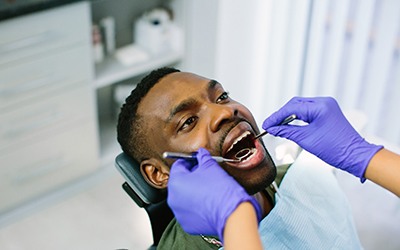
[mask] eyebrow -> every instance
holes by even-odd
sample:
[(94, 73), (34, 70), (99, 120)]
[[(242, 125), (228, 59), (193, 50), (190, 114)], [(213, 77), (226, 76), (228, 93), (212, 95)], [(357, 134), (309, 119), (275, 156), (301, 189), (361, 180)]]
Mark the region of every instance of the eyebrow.
[(214, 89), (216, 86), (216, 85), (220, 84), (218, 81), (214, 80), (210, 80), (208, 84), (208, 90)]
[[(178, 104), (178, 105), (171, 109), (170, 113), (166, 121), (168, 123), (172, 120), (175, 115), (183, 111), (187, 110), (191, 107), (195, 106), (197, 104), (197, 100), (196, 100), (193, 98), (189, 98)], [(219, 84), (221, 84), (217, 81), (215, 80), (211, 80), (208, 82), (207, 91), (209, 91), (215, 89), (215, 87)]]

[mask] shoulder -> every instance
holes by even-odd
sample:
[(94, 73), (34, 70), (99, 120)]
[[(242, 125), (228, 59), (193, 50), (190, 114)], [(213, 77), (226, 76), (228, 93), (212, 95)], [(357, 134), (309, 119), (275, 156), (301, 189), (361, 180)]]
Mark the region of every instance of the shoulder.
[(275, 179), (275, 181), (279, 187), (280, 185), (280, 184), (286, 174), (288, 170), (291, 166), (291, 164), (287, 164), (283, 165), (277, 166), (277, 175)]
[(171, 249), (177, 250), (182, 249), (219, 249), (219, 247), (210, 243), (205, 240), (199, 235), (191, 235), (186, 233), (181, 227), (174, 217), (165, 230), (159, 243), (157, 249), (161, 250), (166, 249), (170, 250)]

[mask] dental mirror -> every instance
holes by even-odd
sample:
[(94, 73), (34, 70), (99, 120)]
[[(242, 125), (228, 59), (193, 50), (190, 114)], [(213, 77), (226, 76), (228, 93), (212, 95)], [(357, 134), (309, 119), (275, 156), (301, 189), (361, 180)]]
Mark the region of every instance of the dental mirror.
[[(248, 148), (244, 148), (236, 153), (234, 157), (235, 157), (236, 160), (241, 161), (245, 159), (252, 153), (253, 153), (253, 150)], [(280, 123), (280, 125), (286, 125), (295, 120), (298, 117), (294, 114), (293, 114), (289, 116)], [(267, 134), (269, 132), (265, 131), (255, 136), (254, 139), (255, 140)]]
[(252, 150), (249, 149), (249, 148), (245, 148), (236, 153), (234, 157), (238, 160), (241, 161), (246, 158), (251, 154)]

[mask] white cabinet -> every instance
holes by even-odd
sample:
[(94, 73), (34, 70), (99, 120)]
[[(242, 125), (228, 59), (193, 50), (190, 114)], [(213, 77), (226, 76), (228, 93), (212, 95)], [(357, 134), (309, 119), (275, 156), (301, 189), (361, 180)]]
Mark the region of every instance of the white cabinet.
[[(112, 96), (101, 99), (99, 94), (105, 89), (112, 89), (119, 83), (142, 75), (159, 67), (180, 63), (184, 55), (183, 51), (169, 51), (157, 56), (153, 56), (147, 61), (126, 66), (121, 64), (110, 54), (102, 63), (95, 65), (92, 58), (92, 15), (95, 2), (81, 1), (75, 3), (69, 4), (6, 20), (0, 21), (0, 217), (15, 208), (67, 186), (105, 167), (112, 168), (114, 158), (121, 151), (116, 139), (116, 117), (104, 115), (99, 107), (113, 103)], [(129, 4), (129, 8), (133, 7), (137, 12), (157, 6), (158, 1), (135, 1), (131, 2), (110, 0), (95, 3), (108, 7), (102, 10), (107, 15), (113, 14), (123, 20), (130, 18), (118, 16), (124, 6), (111, 10), (118, 4)], [(184, 0), (172, 0), (170, 3), (183, 31)], [(132, 16), (129, 23), (136, 17)]]
[(72, 182), (83, 176), (92, 172), (98, 167), (98, 142), (97, 119), (93, 86), (93, 67), (91, 57), (91, 44), (90, 3), (80, 2), (0, 22), (0, 165), (0, 214)]
[[(116, 118), (120, 105), (113, 100), (112, 91), (120, 84), (127, 84), (131, 87), (125, 96), (127, 97), (134, 86), (143, 76), (151, 71), (160, 67), (182, 65), (185, 54), (185, 49), (182, 40), (182, 48), (172, 48), (157, 55), (150, 55), (148, 60), (125, 65), (116, 59), (115, 55), (107, 55), (103, 61), (95, 65), (95, 76), (94, 85), (97, 90), (99, 106), (99, 118), (100, 142), (102, 163), (112, 165), (115, 158), (121, 151), (119, 144), (117, 143), (116, 128), (117, 121)], [(139, 0), (125, 1), (106, 0), (92, 3), (93, 18), (95, 23), (107, 16), (112, 16), (116, 20), (117, 32), (123, 27), (130, 30), (123, 30), (127, 33), (132, 30), (134, 20), (146, 11), (150, 10), (160, 5), (160, 1), (143, 1)], [(173, 22), (185, 36), (185, 0), (173, 0), (162, 3), (163, 5), (168, 4), (168, 7), (172, 10), (174, 18)], [(127, 34), (117, 33), (117, 46), (123, 47), (133, 42), (133, 39), (123, 39)], [(109, 107), (113, 106), (109, 115), (101, 109), (102, 106)], [(107, 92), (106, 97), (101, 100), (101, 92)], [(105, 105), (104, 102), (110, 102)]]

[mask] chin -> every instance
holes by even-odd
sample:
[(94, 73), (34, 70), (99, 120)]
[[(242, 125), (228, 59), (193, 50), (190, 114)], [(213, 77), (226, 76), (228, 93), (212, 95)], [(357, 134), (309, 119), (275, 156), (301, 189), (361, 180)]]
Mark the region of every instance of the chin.
[(261, 191), (265, 190), (268, 186), (272, 184), (272, 183), (275, 179), (277, 174), (276, 167), (274, 166), (270, 168), (268, 168), (269, 171), (261, 175), (256, 176), (249, 181), (247, 181), (241, 185), (244, 187), (248, 194), (253, 195)]
[(228, 168), (226, 170), (237, 182), (243, 186), (246, 191), (251, 195), (259, 192), (263, 190), (271, 184), (275, 180), (277, 173), (277, 171), (274, 163), (269, 158), (269, 160), (251, 169), (244, 170)]
[[(231, 162), (226, 162), (221, 165), (238, 183), (242, 185), (249, 194), (254, 194), (263, 190), (273, 182), (276, 176), (277, 172), (275, 165), (271, 157), (262, 140), (258, 139), (255, 139), (255, 134), (253, 127), (247, 122), (244, 121), (239, 123), (231, 129), (224, 139), (224, 142), (222, 146), (221, 154), (224, 158), (231, 159), (238, 159), (241, 161)], [(241, 152), (245, 152), (245, 154), (241, 154)]]

